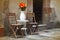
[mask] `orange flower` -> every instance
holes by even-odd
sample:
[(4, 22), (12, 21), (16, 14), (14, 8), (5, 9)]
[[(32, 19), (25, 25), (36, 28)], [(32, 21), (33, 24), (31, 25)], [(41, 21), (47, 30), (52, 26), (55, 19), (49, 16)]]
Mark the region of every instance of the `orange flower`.
[(26, 8), (26, 4), (24, 2), (20, 2), (22, 3), (19, 3), (19, 7), (23, 12)]
[(26, 7), (26, 4), (24, 2), (20, 2), (22, 3), (19, 3), (19, 7)]

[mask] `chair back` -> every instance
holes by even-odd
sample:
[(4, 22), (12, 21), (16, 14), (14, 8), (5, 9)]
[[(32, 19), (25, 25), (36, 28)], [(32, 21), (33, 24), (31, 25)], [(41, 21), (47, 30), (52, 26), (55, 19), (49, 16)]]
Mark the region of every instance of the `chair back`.
[(29, 21), (30, 22), (36, 22), (35, 15), (34, 13), (27, 13), (27, 18)]
[(7, 16), (8, 16), (8, 20), (9, 24), (16, 24), (17, 23), (16, 18), (16, 14), (14, 13), (8, 13)]

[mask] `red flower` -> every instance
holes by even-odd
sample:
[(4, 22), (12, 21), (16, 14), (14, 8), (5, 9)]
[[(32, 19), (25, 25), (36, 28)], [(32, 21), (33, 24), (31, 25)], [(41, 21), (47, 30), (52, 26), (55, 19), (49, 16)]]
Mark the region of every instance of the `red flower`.
[(22, 7), (26, 7), (26, 4), (24, 2), (20, 2), (22, 3), (19, 3), (19, 7), (22, 8)]
[(22, 3), (19, 3), (19, 7), (23, 12), (26, 8), (26, 4), (24, 2), (20, 2)]

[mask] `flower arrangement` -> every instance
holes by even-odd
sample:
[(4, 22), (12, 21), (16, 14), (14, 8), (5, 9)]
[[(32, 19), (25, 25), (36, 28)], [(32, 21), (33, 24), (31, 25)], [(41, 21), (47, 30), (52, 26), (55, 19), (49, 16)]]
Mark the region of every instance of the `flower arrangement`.
[(26, 4), (24, 2), (20, 2), (22, 3), (19, 3), (19, 8), (23, 11), (25, 11), (26, 7)]

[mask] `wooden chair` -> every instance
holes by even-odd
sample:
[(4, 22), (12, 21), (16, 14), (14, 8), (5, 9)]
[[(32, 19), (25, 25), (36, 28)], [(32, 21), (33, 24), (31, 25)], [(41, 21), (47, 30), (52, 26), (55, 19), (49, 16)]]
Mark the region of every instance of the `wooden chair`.
[(22, 24), (18, 24), (16, 18), (16, 14), (14, 13), (8, 13), (7, 15), (9, 26), (10, 31), (11, 29), (10, 34), (12, 33), (14, 36), (15, 37), (17, 38), (17, 35), (16, 34), (19, 29), (21, 31), (19, 31), (22, 35), (23, 37), (23, 34), (21, 30), (20, 29), (22, 26)]
[(36, 25), (38, 25), (35, 18), (35, 14), (33, 13), (27, 13), (27, 18), (29, 21), (29, 26), (30, 24), (29, 31), (30, 29), (30, 34), (34, 34), (38, 32), (38, 26)]

